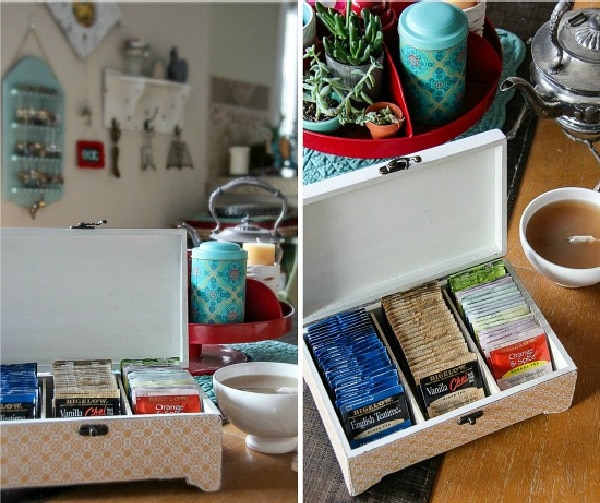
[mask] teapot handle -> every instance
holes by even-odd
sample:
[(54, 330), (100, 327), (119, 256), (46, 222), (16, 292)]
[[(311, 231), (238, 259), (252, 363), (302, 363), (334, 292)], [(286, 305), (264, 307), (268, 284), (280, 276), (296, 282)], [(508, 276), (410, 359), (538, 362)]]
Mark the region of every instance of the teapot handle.
[(221, 223), (218, 219), (214, 206), (214, 202), (217, 197), (226, 191), (242, 186), (247, 185), (256, 186), (267, 190), (282, 201), (282, 209), (280, 214), (273, 227), (272, 235), (277, 235), (277, 229), (287, 212), (288, 206), (286, 197), (280, 190), (265, 182), (255, 177), (241, 177), (233, 180), (222, 186), (215, 189), (209, 198), (208, 207), (211, 214), (217, 224), (217, 226), (213, 232), (219, 232), (220, 230)]
[(556, 51), (556, 55), (550, 65), (550, 70), (555, 73), (562, 64), (563, 54), (563, 49), (558, 40), (558, 29), (562, 18), (565, 13), (573, 7), (574, 3), (573, 1), (561, 0), (556, 5), (552, 13), (549, 26), (550, 32), (551, 42)]

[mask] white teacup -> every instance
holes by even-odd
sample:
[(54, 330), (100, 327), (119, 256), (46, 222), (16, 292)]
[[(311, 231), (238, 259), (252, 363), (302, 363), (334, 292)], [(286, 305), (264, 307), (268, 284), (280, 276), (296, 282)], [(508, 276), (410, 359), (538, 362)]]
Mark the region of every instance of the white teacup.
[[(561, 266), (543, 257), (532, 247), (527, 238), (526, 229), (533, 215), (548, 204), (560, 201), (578, 201), (590, 203), (600, 208), (600, 194), (597, 190), (579, 187), (563, 187), (546, 192), (532, 200), (526, 208), (521, 217), (519, 228), (520, 242), (529, 261), (536, 270), (554, 282), (562, 286), (573, 288), (596, 284), (600, 282), (600, 266), (585, 268), (574, 268)], [(569, 246), (581, 246), (581, 244), (573, 243)], [(600, 241), (592, 245), (600, 247)]]
[(218, 369), (213, 376), (214, 388), (219, 408), (233, 424), (246, 434), (246, 444), (250, 449), (260, 452), (273, 454), (291, 452), (297, 449), (298, 441), (298, 391), (300, 384), (300, 376), (297, 365), (273, 362), (249, 362), (230, 365)]

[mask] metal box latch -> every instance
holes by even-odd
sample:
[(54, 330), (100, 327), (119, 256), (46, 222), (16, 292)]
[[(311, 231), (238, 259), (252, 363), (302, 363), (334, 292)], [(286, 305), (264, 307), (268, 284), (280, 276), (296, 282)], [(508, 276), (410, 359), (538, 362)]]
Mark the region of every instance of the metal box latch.
[(459, 425), (465, 424), (467, 423), (471, 425), (475, 425), (477, 421), (477, 419), (483, 416), (483, 411), (477, 411), (470, 414), (463, 416), (459, 417), (458, 421), (457, 421)]
[(108, 434), (108, 425), (102, 424), (84, 424), (79, 427), (78, 433), (82, 436), (104, 436)]

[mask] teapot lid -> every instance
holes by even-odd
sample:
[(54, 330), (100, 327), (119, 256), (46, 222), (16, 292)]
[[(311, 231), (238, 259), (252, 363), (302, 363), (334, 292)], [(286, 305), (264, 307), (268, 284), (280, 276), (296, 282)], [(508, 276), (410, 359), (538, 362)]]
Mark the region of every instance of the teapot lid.
[(531, 49), (532, 58), (535, 65), (542, 73), (544, 79), (557, 84), (563, 93), (572, 93), (590, 96), (597, 96), (600, 79), (600, 9), (587, 8), (565, 13), (558, 22), (554, 19), (546, 23), (539, 29), (534, 38)]
[(248, 215), (240, 221), (241, 222), (234, 227), (226, 228), (220, 231), (214, 230), (209, 237), (219, 241), (226, 241), (238, 243), (254, 242), (271, 243), (279, 243), (280, 240), (276, 234), (266, 229), (262, 228), (258, 225)]
[(574, 11), (572, 15), (566, 18), (559, 35), (561, 44), (566, 52), (580, 60), (594, 64), (600, 64), (600, 10), (596, 9), (581, 9), (583, 10)]

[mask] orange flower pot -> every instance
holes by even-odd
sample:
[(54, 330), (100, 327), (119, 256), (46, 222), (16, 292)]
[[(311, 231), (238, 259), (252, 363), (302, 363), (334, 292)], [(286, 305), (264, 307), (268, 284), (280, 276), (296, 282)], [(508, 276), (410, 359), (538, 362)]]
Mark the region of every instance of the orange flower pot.
[(396, 136), (398, 132), (404, 124), (404, 114), (398, 105), (388, 102), (377, 102), (372, 104), (366, 109), (366, 113), (373, 112), (377, 112), (388, 107), (399, 120), (397, 123), (392, 124), (380, 125), (368, 122), (365, 124), (369, 129), (373, 139), (381, 139), (392, 138)]

